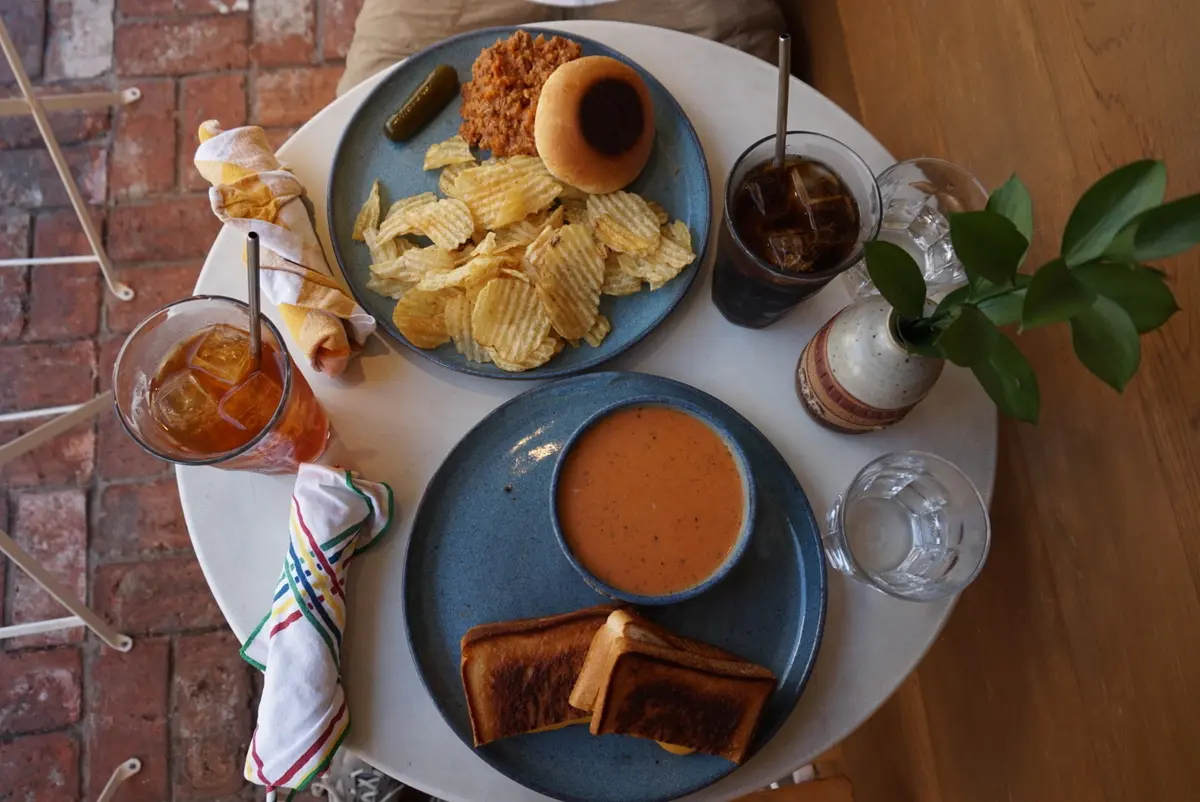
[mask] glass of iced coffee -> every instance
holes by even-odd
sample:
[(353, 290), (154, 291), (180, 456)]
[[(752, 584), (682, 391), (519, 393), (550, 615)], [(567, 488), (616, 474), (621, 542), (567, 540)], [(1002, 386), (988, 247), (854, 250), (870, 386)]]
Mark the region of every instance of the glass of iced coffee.
[(113, 378), (116, 411), (127, 433), (149, 453), (173, 463), (269, 473), (294, 473), (301, 463), (315, 461), (324, 452), (329, 434), (328, 417), (288, 353), (278, 330), (264, 315), (259, 321), (262, 344), (261, 360), (255, 365), (250, 352), (248, 305), (238, 300), (217, 296), (195, 296), (166, 306), (138, 326), (125, 342), (117, 358)]
[(727, 179), (723, 217), (712, 287), (713, 302), (729, 321), (745, 327), (760, 328), (775, 322), (862, 258), (863, 244), (878, 234), (881, 216), (880, 194), (872, 171), (852, 149), (830, 137), (810, 132), (787, 132), (783, 165), (774, 164), (775, 136), (769, 136), (751, 145), (736, 161)]

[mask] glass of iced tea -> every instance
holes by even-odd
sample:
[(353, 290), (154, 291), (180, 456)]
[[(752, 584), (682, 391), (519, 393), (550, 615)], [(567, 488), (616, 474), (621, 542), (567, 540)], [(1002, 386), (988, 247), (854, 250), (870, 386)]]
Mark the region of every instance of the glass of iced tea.
[(712, 288), (713, 301), (727, 319), (738, 325), (759, 329), (775, 322), (862, 258), (863, 244), (878, 235), (881, 216), (880, 193), (871, 169), (854, 151), (834, 138), (811, 132), (787, 132), (783, 167), (773, 164), (776, 137), (771, 135), (751, 145), (738, 159), (727, 178), (722, 226)]
[(315, 461), (324, 452), (329, 434), (328, 419), (304, 377), (290, 357), (277, 328), (264, 316), (260, 318), (262, 357), (258, 366), (252, 364), (249, 341), (249, 308), (244, 302), (222, 296), (197, 296), (169, 304), (139, 325), (127, 339), (117, 357), (113, 377), (116, 410), (127, 433), (149, 453), (173, 463), (269, 473), (295, 473), (301, 463)]

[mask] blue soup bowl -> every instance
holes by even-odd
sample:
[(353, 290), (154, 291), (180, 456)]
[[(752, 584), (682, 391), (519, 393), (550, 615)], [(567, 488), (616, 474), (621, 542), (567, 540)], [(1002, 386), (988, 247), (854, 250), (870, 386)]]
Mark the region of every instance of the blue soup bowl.
[[(661, 396), (649, 395), (625, 399), (602, 408), (582, 423), (565, 442), (557, 457), (550, 485), (550, 506), (556, 540), (566, 558), (588, 585), (598, 592), (611, 598), (637, 605), (655, 606), (672, 604), (690, 599), (712, 588), (726, 576), (746, 551), (754, 528), (756, 507), (755, 488), (748, 458), (728, 428), (721, 422), (699, 407), (677, 399)], [(558, 488), (564, 465), (573, 447), (586, 432), (600, 420), (621, 409), (637, 406), (660, 406), (684, 412), (703, 423), (719, 437), (731, 454), (741, 479), (744, 500), (742, 524), (733, 546), (725, 559), (712, 574), (698, 584), (676, 592), (658, 595), (644, 595), (621, 590), (601, 580), (579, 561), (567, 542), (559, 519), (557, 507)]]

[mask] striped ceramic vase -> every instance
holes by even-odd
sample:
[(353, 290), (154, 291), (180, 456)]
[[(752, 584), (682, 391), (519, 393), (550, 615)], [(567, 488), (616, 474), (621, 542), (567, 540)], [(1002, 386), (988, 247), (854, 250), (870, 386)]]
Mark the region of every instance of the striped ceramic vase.
[(799, 398), (809, 413), (820, 423), (839, 432), (857, 434), (878, 430), (899, 422), (934, 386), (943, 368), (944, 361), (910, 354), (903, 348), (890, 324), (891, 306), (881, 298), (875, 297), (848, 306), (836, 315), (817, 332), (805, 348), (797, 365), (796, 382)]

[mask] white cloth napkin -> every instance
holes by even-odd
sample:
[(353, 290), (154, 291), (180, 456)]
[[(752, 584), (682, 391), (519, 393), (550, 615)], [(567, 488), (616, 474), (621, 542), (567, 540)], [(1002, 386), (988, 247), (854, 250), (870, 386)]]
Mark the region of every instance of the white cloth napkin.
[(377, 542), (391, 523), (393, 510), (392, 491), (386, 484), (364, 481), (348, 470), (313, 464), (302, 464), (298, 472), (289, 519), (290, 541), (270, 611), (242, 646), (241, 657), (266, 674), (257, 723), (244, 766), (245, 778), (266, 788), (269, 796), (279, 788), (302, 790), (325, 771), (349, 727), (350, 717), (340, 679), (340, 648), (346, 621), (346, 570), (352, 559)]

